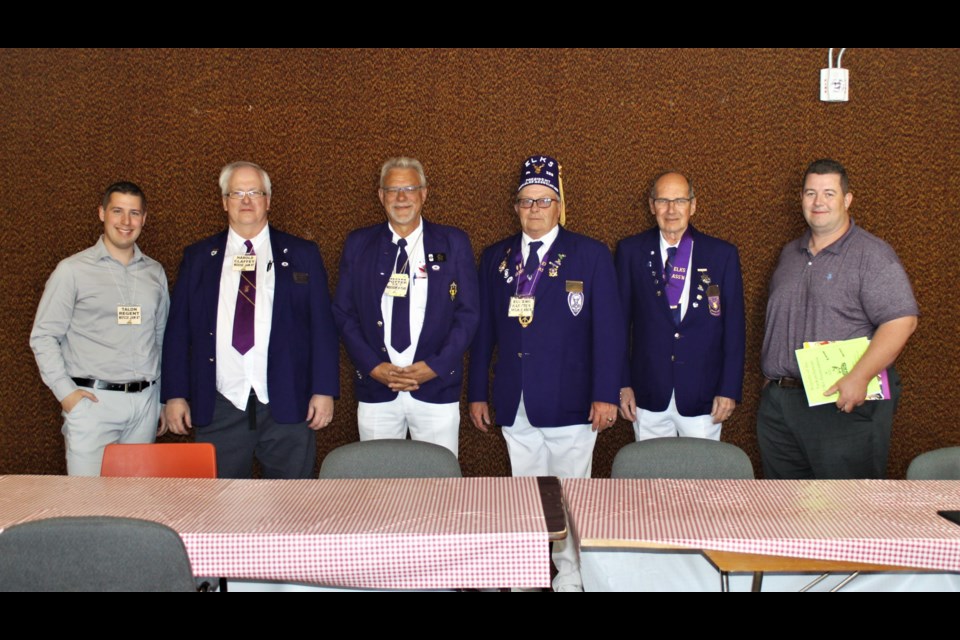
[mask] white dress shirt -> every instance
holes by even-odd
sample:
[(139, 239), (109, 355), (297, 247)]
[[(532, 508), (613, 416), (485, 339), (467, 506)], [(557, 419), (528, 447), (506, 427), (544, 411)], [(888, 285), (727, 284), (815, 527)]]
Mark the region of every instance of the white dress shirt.
[[(392, 316), (394, 297), (383, 294), (381, 300), (381, 310), (384, 322), (384, 333), (387, 351), (391, 363), (401, 367), (413, 364), (421, 331), (423, 326), (427, 299), (428, 270), (427, 269), (423, 244), (423, 226), (421, 218), (416, 229), (406, 237), (407, 245), (405, 249), (408, 257), (410, 276), (408, 294), (410, 301), (409, 307), (410, 345), (402, 352), (398, 352), (391, 346)], [(392, 241), (395, 245), (401, 237), (390, 227), (392, 234)], [(396, 271), (396, 257), (399, 252), (399, 246), (394, 256), (393, 266)]]
[(545, 234), (540, 239), (535, 240), (525, 233), (522, 233), (522, 245), (521, 249), (523, 264), (525, 265), (529, 255), (529, 247), (530, 243), (537, 241), (543, 242), (537, 253), (538, 262), (542, 262), (544, 257), (549, 250), (559, 234), (559, 224)]
[(238, 409), (245, 410), (252, 387), (261, 403), (269, 403), (267, 384), (267, 362), (272, 318), (276, 268), (274, 264), (268, 225), (251, 240), (256, 257), (256, 293), (254, 346), (245, 354), (240, 354), (232, 345), (235, 311), (241, 272), (233, 270), (233, 257), (247, 253), (244, 239), (232, 229), (229, 229), (220, 282), (216, 337), (217, 355), (216, 376), (217, 390)]

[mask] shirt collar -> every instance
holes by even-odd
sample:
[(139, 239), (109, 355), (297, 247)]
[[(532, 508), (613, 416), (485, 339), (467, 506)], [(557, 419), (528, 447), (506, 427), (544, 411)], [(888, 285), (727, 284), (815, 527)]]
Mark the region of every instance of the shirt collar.
[[(228, 227), (227, 254), (231, 255), (239, 253), (246, 253), (246, 249), (245, 245), (246, 239), (241, 236), (232, 229)], [(269, 240), (269, 223), (251, 240), (254, 252), (259, 254), (265, 242)]]
[[(819, 253), (825, 253), (840, 254), (845, 243), (854, 233), (857, 227), (853, 218), (851, 216), (850, 221), (850, 226), (846, 232), (838, 239), (826, 247), (820, 249)], [(798, 241), (797, 249), (801, 252), (807, 252), (812, 235), (812, 231), (808, 228)]]
[[(95, 259), (98, 261), (107, 258), (119, 263), (109, 252), (105, 245), (104, 235), (102, 233), (95, 247)], [(143, 259), (143, 254), (138, 245), (135, 242), (133, 256), (129, 264), (133, 264)]]
[[(418, 225), (406, 238), (408, 246), (412, 247), (417, 243), (423, 231), (423, 219), (421, 215), (418, 221)], [(387, 222), (388, 231), (391, 233), (391, 240), (393, 244), (397, 244), (401, 236), (395, 232), (389, 222)]]
[(524, 232), (522, 232), (522, 250), (527, 251), (529, 247), (530, 243), (537, 241), (543, 242), (543, 246), (541, 250), (547, 250), (552, 246), (558, 235), (560, 226), (556, 225), (553, 229), (538, 239), (535, 240)]

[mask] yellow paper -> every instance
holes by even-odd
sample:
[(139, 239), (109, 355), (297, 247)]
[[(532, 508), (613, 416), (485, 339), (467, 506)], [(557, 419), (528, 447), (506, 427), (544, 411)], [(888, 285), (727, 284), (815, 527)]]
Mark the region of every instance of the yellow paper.
[[(839, 396), (838, 392), (828, 397), (823, 394), (841, 378), (849, 373), (865, 352), (869, 345), (869, 339), (865, 337), (855, 339), (823, 343), (804, 343), (807, 348), (795, 350), (809, 406), (814, 406), (835, 403)], [(867, 386), (867, 397), (881, 392), (879, 379), (875, 376)]]

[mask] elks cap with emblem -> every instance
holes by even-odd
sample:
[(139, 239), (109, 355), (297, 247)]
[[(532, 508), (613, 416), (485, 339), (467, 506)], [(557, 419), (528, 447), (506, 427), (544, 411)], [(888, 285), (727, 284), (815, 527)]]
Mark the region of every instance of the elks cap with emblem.
[(563, 193), (562, 168), (557, 159), (544, 155), (534, 155), (525, 160), (521, 167), (520, 176), (517, 192), (530, 185), (545, 185), (557, 193), (560, 199), (560, 224), (564, 226), (566, 222), (565, 207), (565, 198)]
[(543, 155), (534, 155), (525, 160), (521, 168), (518, 188), (518, 192), (526, 186), (537, 184), (549, 187), (561, 196), (560, 166), (557, 160), (551, 157)]

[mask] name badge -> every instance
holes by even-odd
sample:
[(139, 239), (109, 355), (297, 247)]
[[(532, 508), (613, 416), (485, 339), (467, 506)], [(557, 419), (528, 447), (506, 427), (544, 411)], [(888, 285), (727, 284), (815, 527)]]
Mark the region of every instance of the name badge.
[(117, 310), (117, 319), (118, 325), (140, 325), (142, 320), (141, 307), (140, 305), (118, 305)]
[(389, 279), (385, 291), (386, 295), (393, 297), (406, 297), (408, 292), (409, 278), (407, 274), (402, 273), (398, 274), (392, 274)]
[(525, 297), (511, 296), (508, 311), (508, 317), (532, 317), (534, 309), (535, 297)]
[(256, 271), (256, 262), (257, 256), (252, 254), (241, 254), (233, 257), (232, 271)]

